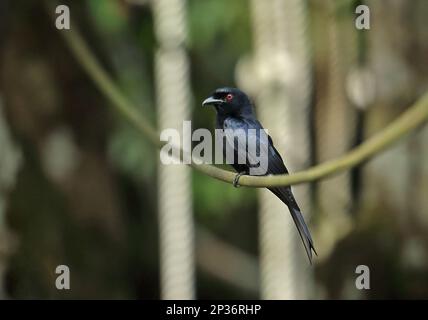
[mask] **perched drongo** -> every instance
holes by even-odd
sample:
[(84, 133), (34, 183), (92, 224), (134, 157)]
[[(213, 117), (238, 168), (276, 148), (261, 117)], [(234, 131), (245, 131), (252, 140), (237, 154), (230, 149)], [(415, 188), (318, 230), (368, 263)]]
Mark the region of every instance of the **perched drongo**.
[[(238, 172), (234, 182), (235, 187), (238, 185), (240, 175), (268, 175), (289, 174), (279, 153), (274, 146), (271, 137), (265, 134), (266, 139), (262, 139), (263, 135), (259, 133), (264, 130), (261, 124), (256, 118), (251, 101), (245, 93), (238, 89), (234, 88), (225, 87), (218, 89), (209, 97), (203, 101), (202, 106), (213, 105), (216, 111), (216, 129), (224, 130), (224, 134), (226, 142), (223, 148), (224, 157), (226, 157), (227, 148), (233, 149), (234, 160), (231, 164), (234, 169)], [(302, 240), (310, 262), (312, 263), (312, 251), (316, 254), (311, 236), (300, 209), (294, 197), (290, 186), (282, 187), (268, 187), (268, 189), (278, 197), (284, 204), (288, 206), (290, 212)], [(264, 162), (268, 166), (263, 170), (257, 172), (254, 159), (261, 159), (260, 163)], [(258, 145), (256, 149), (249, 146), (249, 141), (255, 141)]]

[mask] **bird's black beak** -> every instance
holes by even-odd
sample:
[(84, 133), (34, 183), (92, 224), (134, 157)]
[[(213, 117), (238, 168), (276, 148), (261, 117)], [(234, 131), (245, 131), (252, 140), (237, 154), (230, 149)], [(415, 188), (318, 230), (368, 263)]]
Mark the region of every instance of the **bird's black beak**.
[(216, 99), (211, 96), (212, 97), (209, 97), (202, 102), (202, 106), (213, 105), (218, 105), (223, 103), (223, 100), (220, 99)]

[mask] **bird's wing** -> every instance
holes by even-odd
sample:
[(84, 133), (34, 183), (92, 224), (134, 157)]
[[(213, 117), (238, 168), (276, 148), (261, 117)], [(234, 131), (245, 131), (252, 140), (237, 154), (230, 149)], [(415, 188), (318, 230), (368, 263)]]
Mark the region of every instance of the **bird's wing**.
[[(250, 175), (281, 174), (289, 173), (279, 153), (274, 146), (271, 137), (267, 135), (260, 134), (264, 127), (256, 120), (229, 118), (225, 120), (225, 127), (234, 129), (234, 132), (225, 130), (226, 140), (230, 147), (234, 149), (236, 154), (240, 154), (246, 158), (249, 163), (263, 162), (268, 165), (267, 171), (262, 168), (253, 168), (253, 172), (250, 171)], [(303, 243), (310, 262), (312, 262), (312, 251), (316, 253), (311, 236), (300, 209), (295, 199), (290, 186), (276, 187), (269, 188), (283, 203), (287, 205), (289, 209)], [(252, 141), (257, 143), (259, 147), (256, 151), (248, 146)]]
[(250, 174), (253, 175), (279, 174), (288, 173), (286, 168), (280, 155), (274, 146), (271, 138), (264, 130), (259, 121), (250, 119), (227, 118), (224, 122), (224, 125), (226, 140), (228, 147), (233, 149), (238, 158), (242, 159), (246, 159), (247, 164), (251, 171)]

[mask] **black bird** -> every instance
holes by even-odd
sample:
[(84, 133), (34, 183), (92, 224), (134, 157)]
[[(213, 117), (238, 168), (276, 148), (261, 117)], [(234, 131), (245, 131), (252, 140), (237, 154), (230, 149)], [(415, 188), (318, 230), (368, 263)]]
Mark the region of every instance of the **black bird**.
[[(260, 136), (254, 133), (264, 129), (255, 116), (252, 103), (246, 94), (240, 90), (235, 88), (224, 87), (218, 89), (209, 97), (203, 101), (202, 106), (212, 105), (216, 110), (216, 129), (224, 130), (226, 138), (226, 147), (223, 148), (224, 157), (226, 157), (226, 148), (232, 148), (234, 153), (234, 160), (232, 167), (238, 172), (233, 185), (237, 186), (241, 175), (250, 174), (250, 168), (255, 165), (253, 160), (257, 158), (267, 160), (267, 173), (265, 169), (261, 175), (278, 174), (289, 174), (279, 153), (274, 146), (270, 136), (266, 139), (261, 139)], [(312, 264), (312, 251), (317, 254), (315, 250), (311, 236), (300, 209), (294, 197), (290, 186), (283, 187), (273, 187), (267, 188), (273, 193), (287, 206), (295, 223), (303, 243), (310, 262)], [(251, 149), (247, 143), (253, 139), (259, 145), (265, 144), (265, 148), (259, 147), (256, 149), (257, 155), (253, 154)], [(239, 147), (237, 140), (242, 141), (246, 141), (246, 146)], [(239, 155), (245, 159), (245, 163), (238, 163)], [(241, 134), (245, 134), (245, 139), (236, 139)], [(226, 129), (232, 129), (235, 133), (231, 134), (231, 131)]]

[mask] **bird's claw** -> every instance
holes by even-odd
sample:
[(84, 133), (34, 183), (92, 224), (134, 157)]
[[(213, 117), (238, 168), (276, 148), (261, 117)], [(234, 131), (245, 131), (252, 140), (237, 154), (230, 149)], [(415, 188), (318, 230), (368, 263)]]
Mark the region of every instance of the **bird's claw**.
[(239, 186), (239, 180), (242, 175), (246, 175), (246, 172), (242, 172), (238, 173), (235, 177), (233, 181), (233, 186), (236, 188), (240, 187)]

